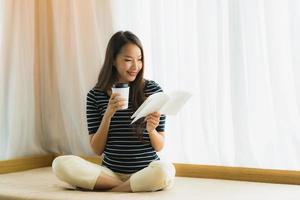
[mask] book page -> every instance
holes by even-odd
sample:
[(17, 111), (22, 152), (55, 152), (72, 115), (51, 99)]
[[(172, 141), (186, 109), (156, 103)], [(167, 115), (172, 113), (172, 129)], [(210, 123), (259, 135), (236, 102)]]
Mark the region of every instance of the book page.
[(170, 99), (164, 105), (160, 110), (161, 115), (162, 114), (169, 115), (176, 115), (181, 109), (188, 100), (192, 95), (190, 93), (183, 91), (177, 91), (175, 92), (174, 92), (169, 95)]
[(139, 119), (148, 115), (149, 114), (160, 110), (169, 99), (168, 95), (162, 92), (159, 92), (149, 96), (137, 110), (137, 111), (130, 117), (135, 119), (131, 122), (131, 124), (138, 120)]
[(172, 115), (176, 115), (183, 106), (191, 96), (191, 94), (187, 92), (181, 91), (176, 91), (178, 92), (174, 92), (169, 95), (165, 93), (161, 92), (156, 93), (148, 97), (144, 102), (131, 117), (135, 119), (131, 122), (131, 124), (138, 120), (139, 119), (146, 116), (151, 113), (156, 112), (160, 112), (161, 114)]

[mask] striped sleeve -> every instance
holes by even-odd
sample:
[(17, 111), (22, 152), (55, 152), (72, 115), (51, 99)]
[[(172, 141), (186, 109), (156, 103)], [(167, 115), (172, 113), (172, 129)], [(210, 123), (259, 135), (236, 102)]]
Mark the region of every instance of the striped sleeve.
[[(155, 82), (151, 80), (148, 80), (146, 86), (145, 90), (145, 94), (147, 97), (151, 95), (159, 92), (163, 92), (162, 87), (161, 89), (160, 85)], [(161, 115), (159, 125), (157, 126), (156, 131), (160, 132), (164, 132), (165, 130), (165, 125), (166, 117), (165, 115)]]
[(164, 132), (165, 130), (165, 124), (166, 116), (165, 115), (161, 115), (159, 124), (157, 128), (155, 129), (159, 132)]
[(93, 134), (96, 133), (99, 127), (102, 120), (102, 116), (100, 111), (96, 103), (96, 99), (95, 94), (93, 90), (90, 90), (88, 94), (87, 93), (86, 106), (86, 114), (88, 130), (89, 134)]

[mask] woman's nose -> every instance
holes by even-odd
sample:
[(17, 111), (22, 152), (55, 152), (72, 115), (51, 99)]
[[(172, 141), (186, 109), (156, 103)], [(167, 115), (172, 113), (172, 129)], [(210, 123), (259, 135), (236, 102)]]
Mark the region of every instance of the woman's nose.
[(138, 61), (134, 61), (133, 65), (132, 66), (133, 69), (137, 69), (139, 66), (137, 65), (139, 65)]

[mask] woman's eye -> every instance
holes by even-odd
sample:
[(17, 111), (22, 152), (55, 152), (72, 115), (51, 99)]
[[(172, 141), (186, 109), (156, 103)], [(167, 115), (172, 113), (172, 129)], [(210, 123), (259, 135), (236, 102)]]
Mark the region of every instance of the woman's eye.
[(132, 60), (125, 59), (126, 62), (130, 62)]

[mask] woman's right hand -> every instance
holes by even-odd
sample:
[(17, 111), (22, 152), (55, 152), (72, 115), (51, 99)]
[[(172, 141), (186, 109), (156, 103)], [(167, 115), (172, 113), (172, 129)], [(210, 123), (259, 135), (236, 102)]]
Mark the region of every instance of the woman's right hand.
[(125, 99), (119, 96), (121, 95), (117, 93), (112, 93), (110, 98), (108, 104), (106, 111), (106, 115), (110, 117), (112, 117), (115, 113), (116, 111), (121, 109), (125, 104)]

